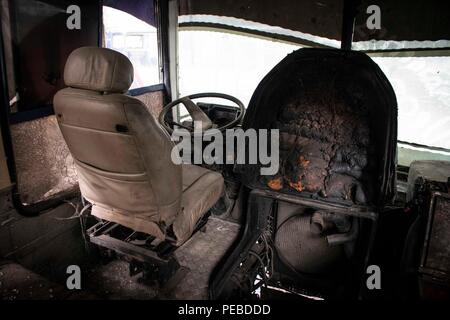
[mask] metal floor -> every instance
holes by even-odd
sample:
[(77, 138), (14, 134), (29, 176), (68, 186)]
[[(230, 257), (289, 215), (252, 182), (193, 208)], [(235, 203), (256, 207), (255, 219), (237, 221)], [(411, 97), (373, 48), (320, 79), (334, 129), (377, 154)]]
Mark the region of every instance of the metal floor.
[(90, 291), (102, 298), (115, 299), (208, 299), (208, 285), (210, 274), (236, 238), (240, 228), (239, 224), (214, 217), (210, 217), (206, 226), (206, 231), (197, 233), (174, 253), (185, 272), (180, 271), (180, 277), (176, 281), (176, 285), (169, 285), (170, 289), (161, 289), (156, 285), (146, 285), (139, 282), (140, 274), (130, 278), (128, 264), (120, 260), (115, 260), (107, 264), (92, 269), (88, 274), (87, 285)]

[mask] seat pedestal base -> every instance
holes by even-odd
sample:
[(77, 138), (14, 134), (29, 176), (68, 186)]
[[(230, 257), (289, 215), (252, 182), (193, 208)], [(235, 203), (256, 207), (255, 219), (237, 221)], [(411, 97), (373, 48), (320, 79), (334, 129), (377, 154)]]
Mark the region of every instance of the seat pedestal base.
[(167, 242), (163, 242), (156, 245), (152, 245), (153, 240), (156, 240), (153, 236), (141, 234), (112, 222), (102, 221), (87, 230), (88, 237), (90, 242), (104, 250), (108, 250), (124, 260), (130, 263), (130, 276), (134, 276), (142, 272), (142, 278), (139, 280), (145, 283), (151, 283), (158, 282), (159, 286), (164, 286), (177, 272), (180, 268), (180, 265), (173, 253), (176, 247)]

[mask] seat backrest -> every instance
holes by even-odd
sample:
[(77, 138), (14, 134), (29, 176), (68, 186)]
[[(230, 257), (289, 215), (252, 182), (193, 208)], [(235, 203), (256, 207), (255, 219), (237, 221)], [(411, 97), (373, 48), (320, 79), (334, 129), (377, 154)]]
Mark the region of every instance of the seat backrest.
[(65, 65), (64, 80), (68, 87), (59, 91), (54, 98), (54, 107), (60, 128), (76, 164), (81, 194), (96, 207), (124, 215), (150, 220), (161, 226), (170, 225), (180, 210), (181, 187), (181, 166), (175, 164), (170, 160), (173, 143), (168, 135), (140, 101), (124, 94), (133, 82), (133, 67), (127, 57), (113, 50), (94, 47), (81, 47), (71, 53)]

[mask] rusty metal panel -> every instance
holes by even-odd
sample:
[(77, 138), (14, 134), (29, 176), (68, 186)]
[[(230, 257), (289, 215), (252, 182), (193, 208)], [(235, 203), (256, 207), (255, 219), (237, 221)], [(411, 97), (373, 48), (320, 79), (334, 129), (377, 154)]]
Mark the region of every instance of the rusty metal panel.
[(156, 118), (158, 118), (160, 112), (162, 111), (164, 102), (164, 95), (162, 91), (156, 91), (154, 92), (149, 92), (136, 96), (135, 97), (144, 103), (151, 114)]
[(430, 207), (428, 229), (425, 241), (425, 250), (423, 254), (421, 270), (425, 273), (435, 277), (445, 279), (449, 285), (450, 283), (450, 208), (450, 195), (445, 193), (437, 192), (433, 192)]
[(18, 184), (18, 190), (21, 195), (22, 202), (27, 204), (34, 203), (47, 199), (55, 195), (72, 190), (78, 187), (77, 178), (73, 159), (59, 129), (56, 118), (52, 115), (44, 118), (12, 125), (11, 130), (16, 165)]

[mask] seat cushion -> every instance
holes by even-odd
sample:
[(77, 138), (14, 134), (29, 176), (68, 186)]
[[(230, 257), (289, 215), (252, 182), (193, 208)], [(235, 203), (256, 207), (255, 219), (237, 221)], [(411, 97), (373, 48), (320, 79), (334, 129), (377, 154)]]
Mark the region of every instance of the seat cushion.
[(65, 64), (64, 77), (65, 84), (70, 87), (84, 89), (101, 92), (116, 93), (123, 93), (127, 91), (133, 82), (134, 72), (132, 64), (128, 58), (119, 52), (107, 48), (89, 47), (82, 47), (73, 51), (69, 56)]
[(92, 214), (100, 218), (121, 224), (137, 231), (147, 232), (159, 238), (165, 237), (165, 227), (172, 225), (181, 208), (182, 182), (182, 167), (172, 161), (171, 153), (175, 146), (169, 135), (161, 126), (140, 100), (120, 93), (127, 91), (133, 80), (133, 68), (131, 62), (122, 54), (106, 48), (83, 47), (73, 51), (67, 61), (64, 73), (64, 81), (69, 87), (58, 91), (54, 98), (53, 105), (62, 134), (75, 161), (81, 194), (86, 199), (93, 204)]
[(202, 216), (218, 201), (222, 194), (224, 187), (224, 181), (221, 174), (198, 166), (185, 164), (182, 167), (182, 185), (183, 187), (181, 205), (181, 211), (176, 218), (173, 224), (173, 230), (177, 240), (177, 244), (179, 245), (186, 241), (192, 234), (197, 223)]

